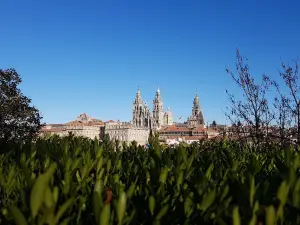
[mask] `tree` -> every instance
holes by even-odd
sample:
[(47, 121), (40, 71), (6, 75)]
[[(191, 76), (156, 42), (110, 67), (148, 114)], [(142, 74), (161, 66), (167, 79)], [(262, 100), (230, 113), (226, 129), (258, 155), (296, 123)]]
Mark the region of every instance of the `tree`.
[(288, 118), (293, 118), (295, 126), (295, 131), (291, 134), (296, 134), (297, 140), (297, 144), (300, 144), (300, 87), (299, 68), (298, 61), (294, 61), (294, 65), (287, 64), (283, 62), (282, 63), (282, 71), (278, 71), (281, 77), (285, 83), (286, 86), (288, 91), (289, 96), (284, 96), (281, 91), (280, 93), (279, 85), (275, 83), (275, 85), (280, 95), (283, 108), (282, 111), (282, 116), (283, 114)]
[(123, 151), (127, 150), (128, 146), (125, 140), (124, 142), (123, 140), (122, 145), (122, 149)]
[(151, 128), (150, 131), (148, 140), (148, 142), (150, 146), (150, 148), (155, 149), (159, 147), (160, 147), (159, 135), (158, 132), (153, 132)]
[(110, 151), (114, 151), (115, 147), (115, 144), (113, 140), (112, 141), (109, 135), (110, 134), (104, 134), (104, 136), (101, 143), (101, 147), (103, 147), (103, 149)]
[(214, 120), (213, 119), (212, 126), (214, 127), (218, 126), (217, 125), (216, 121)]
[(277, 91), (277, 95), (274, 99), (275, 117), (279, 133), (279, 136), (281, 144), (284, 144), (289, 137), (290, 135), (289, 129), (290, 130), (292, 122), (292, 115), (291, 111), (289, 107), (289, 100), (282, 94), (278, 84), (274, 81), (273, 80), (273, 84)]
[(0, 138), (1, 138), (7, 141), (16, 141), (36, 138), (40, 130), (43, 125), (41, 122), (42, 117), (38, 109), (31, 105), (31, 99), (23, 95), (21, 91), (18, 87), (22, 80), (19, 74), (13, 69), (8, 69), (4, 70), (0, 69), (0, 89), (1, 93), (0, 100)]
[(253, 77), (250, 73), (250, 69), (247, 63), (248, 59), (242, 57), (237, 49), (236, 51), (236, 73), (234, 73), (227, 68), (226, 71), (232, 78), (239, 88), (241, 89), (243, 98), (240, 100), (236, 100), (235, 96), (227, 91), (231, 105), (229, 108), (229, 113), (226, 113), (226, 115), (231, 122), (237, 124), (238, 121), (244, 124), (246, 126), (237, 126), (237, 132), (243, 136), (250, 136), (254, 142), (254, 143), (258, 144), (263, 137), (265, 137), (264, 133), (264, 129), (267, 129), (267, 135), (268, 133), (268, 128), (270, 124), (274, 117), (273, 113), (269, 109), (267, 98), (267, 93), (271, 84), (270, 79), (265, 75), (262, 76), (262, 83), (258, 85), (255, 81)]

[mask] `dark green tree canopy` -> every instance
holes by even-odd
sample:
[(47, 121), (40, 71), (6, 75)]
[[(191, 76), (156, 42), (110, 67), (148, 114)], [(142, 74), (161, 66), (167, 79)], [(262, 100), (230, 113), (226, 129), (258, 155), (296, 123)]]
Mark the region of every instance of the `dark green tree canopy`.
[(31, 99), (23, 95), (21, 91), (18, 87), (22, 80), (20, 76), (15, 69), (5, 69), (7, 70), (0, 69), (0, 132), (0, 138), (9, 141), (15, 141), (35, 138), (43, 125), (41, 122), (42, 118), (38, 109), (31, 105)]

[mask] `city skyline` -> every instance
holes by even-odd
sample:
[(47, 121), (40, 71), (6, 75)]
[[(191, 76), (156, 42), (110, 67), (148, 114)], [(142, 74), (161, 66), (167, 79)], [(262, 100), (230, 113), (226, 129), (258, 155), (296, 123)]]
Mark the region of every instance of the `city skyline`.
[[(165, 103), (163, 96), (163, 93), (158, 86), (155, 92), (154, 92), (155, 94), (158, 90), (161, 94), (163, 103), (163, 108), (164, 112), (170, 111), (172, 113), (174, 122), (176, 123), (180, 123), (187, 122), (188, 118), (191, 116), (193, 107), (192, 108), (193, 102), (190, 108), (190, 112), (189, 114), (185, 116), (181, 116), (175, 115), (172, 109), (172, 107)], [(136, 91), (136, 95), (138, 91), (139, 92), (142, 98), (143, 103), (147, 105), (149, 109), (151, 114), (152, 114), (154, 105), (153, 100), (154, 102), (155, 97), (154, 95), (153, 99), (148, 101), (144, 99), (142, 91), (138, 85), (138, 87)], [(132, 122), (132, 114), (130, 119), (129, 117), (129, 119), (130, 120), (122, 121), (119, 119), (114, 118), (106, 119), (99, 118), (92, 115), (91, 115), (85, 111), (84, 111), (80, 113), (80, 115), (87, 114), (85, 115), (92, 117), (90, 118), (98, 119), (104, 122), (109, 121), (131, 122)], [(194, 101), (195, 96), (198, 96), (198, 91), (196, 90), (192, 101)], [(203, 111), (202, 107), (201, 106), (201, 99), (200, 101), (200, 110)], [(49, 124), (60, 124), (56, 122), (52, 123), (46, 123)], [(71, 121), (63, 121), (65, 122), (60, 122), (62, 123), (66, 123)], [(75, 117), (71, 120), (75, 120), (73, 119), (79, 115), (75, 115)], [(133, 104), (135, 99), (135, 97), (132, 102)], [(132, 112), (132, 108), (131, 106), (131, 110)], [(211, 122), (213, 121), (208, 121)]]
[[(31, 2), (13, 0), (0, 2), (2, 20), (0, 22), (4, 35), (0, 35), (0, 65), (2, 69), (15, 68), (24, 80), (20, 87), (23, 93), (32, 99), (34, 104), (41, 112), (46, 123), (62, 123), (73, 120), (78, 115), (84, 112), (93, 117), (105, 120), (131, 121), (132, 103), (138, 85), (143, 91), (143, 99), (152, 100), (157, 86), (161, 88), (166, 107), (170, 106), (175, 118), (182, 116), (186, 118), (191, 114), (192, 101), (196, 90), (198, 90), (205, 121), (210, 123), (214, 120), (219, 123), (226, 123), (224, 112), (229, 102), (224, 90), (229, 89), (232, 93), (239, 94), (239, 90), (225, 71), (226, 66), (235, 70), (235, 49), (240, 49), (241, 54), (249, 59), (249, 63), (255, 79), (259, 79), (264, 72), (272, 78), (277, 78), (281, 60), (290, 61), (297, 58), (300, 51), (298, 43), (300, 33), (297, 29), (299, 2), (282, 3), (278, 1), (232, 1), (228, 2), (212, 1), (207, 2), (195, 1), (181, 2), (155, 1), (143, 2), (134, 0), (113, 2), (95, 1), (83, 2), (78, 0)], [(283, 35), (287, 30), (293, 31), (293, 35)]]

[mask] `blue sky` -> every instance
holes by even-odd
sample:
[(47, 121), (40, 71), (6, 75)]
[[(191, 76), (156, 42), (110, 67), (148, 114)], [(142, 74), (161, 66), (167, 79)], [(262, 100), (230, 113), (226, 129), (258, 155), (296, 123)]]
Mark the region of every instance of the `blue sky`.
[(235, 69), (235, 49), (239, 48), (242, 54), (248, 58), (254, 76), (259, 78), (263, 72), (273, 77), (278, 76), (277, 70), (280, 66), (281, 58), (288, 61), (299, 57), (300, 19), (299, 13), (300, 5), (297, 1), (222, 1), (218, 0), (202, 1), (153, 1), (129, 0), (124, 1), (74, 0), (54, 0), (34, 1), (0, 0), (0, 67), (4, 69), (13, 67), (21, 74), (23, 81), (21, 88), (25, 95), (29, 96), (41, 111), (46, 123), (58, 123), (67, 122), (74, 119), (82, 112), (103, 120), (116, 119), (131, 121), (132, 105), (138, 85), (140, 86), (142, 97), (151, 105), (157, 86), (160, 86), (165, 108), (170, 107), (173, 112), (175, 119), (181, 115), (185, 118), (191, 114), (191, 109), (196, 90), (198, 90), (205, 120), (209, 122), (213, 120), (224, 124), (225, 118), (223, 112), (226, 108), (227, 102), (226, 89), (238, 94), (237, 89), (225, 71), (225, 66)]

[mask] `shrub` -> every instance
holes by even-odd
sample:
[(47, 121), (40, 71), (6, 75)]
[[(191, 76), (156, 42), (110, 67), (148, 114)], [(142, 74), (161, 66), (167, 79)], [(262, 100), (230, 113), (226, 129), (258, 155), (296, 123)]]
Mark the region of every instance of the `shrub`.
[(202, 142), (188, 146), (179, 146), (174, 148), (150, 147), (149, 150), (134, 145), (128, 146), (121, 151), (111, 149), (111, 143), (101, 142), (84, 138), (72, 137), (61, 138), (54, 136), (47, 139), (41, 139), (33, 143), (16, 144), (9, 146), (8, 153), (0, 155), (0, 205), (1, 211), (0, 218), (2, 224), (257, 224), (261, 222), (265, 224), (276, 224), (276, 220), (285, 224), (298, 224), (300, 220), (299, 216), (300, 192), (300, 181), (298, 177), (300, 165), (299, 154), (291, 149), (281, 149), (275, 146), (268, 146), (265, 152), (257, 153), (249, 151), (241, 151), (238, 143), (225, 141), (221, 142)]

